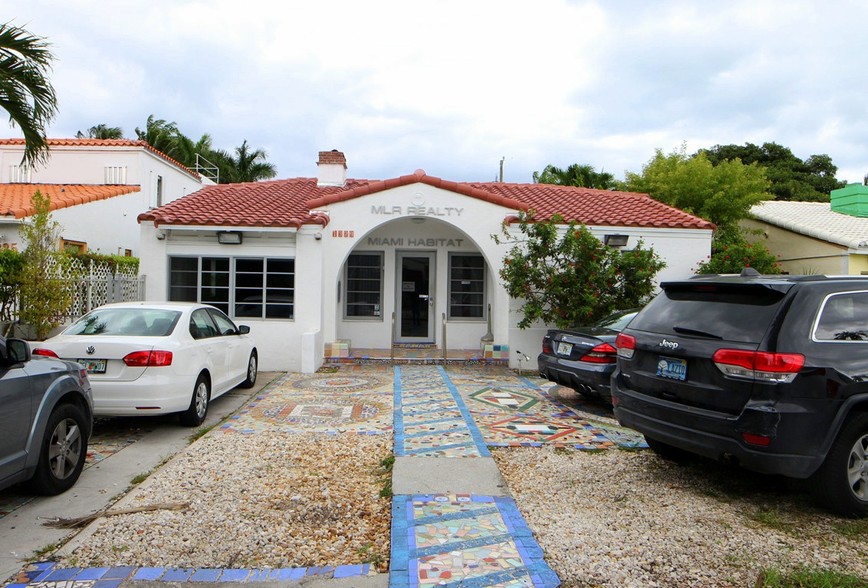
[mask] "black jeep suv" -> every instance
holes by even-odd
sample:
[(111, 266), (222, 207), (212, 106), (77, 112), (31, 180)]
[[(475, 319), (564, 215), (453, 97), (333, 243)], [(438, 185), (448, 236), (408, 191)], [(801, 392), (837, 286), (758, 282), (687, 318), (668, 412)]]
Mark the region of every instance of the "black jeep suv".
[(661, 284), (662, 292), (646, 306), (617, 338), (618, 362), (610, 384), (617, 421), (644, 434), (650, 447), (663, 456), (685, 451), (716, 459), (733, 461), (752, 471), (811, 479), (811, 488), (824, 507), (846, 516), (868, 516), (868, 277), (792, 276), (761, 276), (749, 269), (740, 276), (703, 276)]

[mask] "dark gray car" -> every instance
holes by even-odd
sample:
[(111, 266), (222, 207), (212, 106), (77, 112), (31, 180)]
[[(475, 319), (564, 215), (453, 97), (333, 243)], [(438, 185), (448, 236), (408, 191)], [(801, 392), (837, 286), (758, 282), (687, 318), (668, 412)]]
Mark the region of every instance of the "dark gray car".
[(50, 495), (62, 493), (74, 485), (82, 471), (86, 457), (88, 441), (92, 430), (93, 408), (90, 384), (84, 367), (76, 363), (49, 358), (32, 357), (26, 340), (0, 338), (0, 457), (0, 489), (22, 482), (27, 482), (30, 488), (37, 493)]

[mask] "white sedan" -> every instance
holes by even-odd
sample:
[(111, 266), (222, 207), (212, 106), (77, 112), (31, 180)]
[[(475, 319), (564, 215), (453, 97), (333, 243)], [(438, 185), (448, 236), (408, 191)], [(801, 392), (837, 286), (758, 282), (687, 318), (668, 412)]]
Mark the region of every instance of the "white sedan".
[(58, 335), (39, 344), (32, 353), (76, 361), (86, 367), (93, 391), (94, 415), (121, 416), (179, 413), (183, 425), (196, 426), (204, 422), (210, 401), (237, 386), (252, 388), (257, 377), (258, 355), (248, 326), (237, 326), (223, 312), (209, 305), (176, 302), (160, 303), (136, 302), (104, 305), (83, 316)]

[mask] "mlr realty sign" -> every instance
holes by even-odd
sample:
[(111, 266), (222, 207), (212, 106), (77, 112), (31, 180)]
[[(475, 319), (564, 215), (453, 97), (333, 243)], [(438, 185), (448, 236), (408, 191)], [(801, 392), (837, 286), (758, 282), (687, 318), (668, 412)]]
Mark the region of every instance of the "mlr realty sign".
[(371, 214), (377, 215), (398, 216), (425, 216), (448, 217), (459, 217), (463, 212), (464, 208), (452, 207), (428, 207), (420, 205), (401, 206), (371, 205)]

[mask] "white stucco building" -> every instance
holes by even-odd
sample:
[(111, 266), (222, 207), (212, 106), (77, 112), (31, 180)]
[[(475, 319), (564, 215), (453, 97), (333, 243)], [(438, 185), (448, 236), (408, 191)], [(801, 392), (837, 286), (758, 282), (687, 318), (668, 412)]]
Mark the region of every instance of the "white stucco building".
[(684, 277), (709, 255), (713, 224), (639, 194), (537, 184), (449, 182), (421, 172), (382, 181), (348, 179), (344, 154), (329, 150), (319, 154), (318, 177), (209, 187), (141, 215), (141, 271), (146, 277), (148, 299), (193, 300), (215, 304), (237, 321), (251, 326), (260, 349), (260, 369), (314, 372), (339, 341), (354, 348), (388, 349), (393, 343), (444, 346), (453, 349), (477, 349), (490, 324), (497, 351), (524, 349), (536, 356), (543, 328), (518, 330), (518, 302), (509, 300), (497, 273), (510, 245), (496, 244), (491, 235), (500, 233), (504, 222), (514, 222), (519, 211), (533, 209), (543, 219), (556, 213), (585, 225), (603, 241), (607, 235), (620, 235), (629, 249), (641, 239), (646, 247), (653, 247), (668, 264), (658, 278)]
[(52, 218), (61, 226), (61, 247), (106, 254), (139, 256), (139, 231), (137, 216), (149, 208), (161, 206), (213, 183), (141, 141), (85, 139), (49, 139), (49, 157), (46, 163), (34, 168), (23, 165), (24, 139), (0, 139), (0, 248), (23, 249), (18, 228), (34, 211), (31, 205), (32, 196), (37, 190), (51, 198)]

